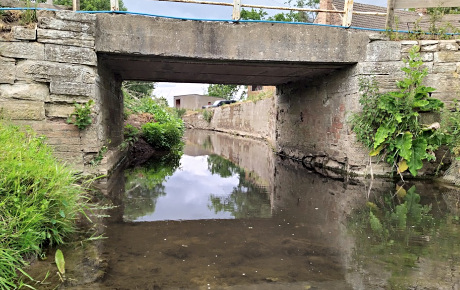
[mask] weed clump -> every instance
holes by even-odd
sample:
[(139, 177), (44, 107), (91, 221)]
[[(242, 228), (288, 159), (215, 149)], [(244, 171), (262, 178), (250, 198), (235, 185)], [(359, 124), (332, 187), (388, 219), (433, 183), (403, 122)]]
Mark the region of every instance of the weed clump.
[(42, 254), (42, 247), (48, 245), (56, 245), (63, 244), (65, 238), (75, 231), (75, 222), (83, 208), (86, 201), (83, 188), (76, 184), (76, 178), (70, 168), (57, 162), (53, 156), (50, 148), (43, 142), (43, 138), (37, 136), (30, 130), (23, 131), (16, 126), (9, 125), (0, 120), (0, 184), (0, 289), (7, 289), (20, 288), (22, 281), (17, 281), (19, 272), (23, 272), (22, 268), (27, 264), (23, 257)]

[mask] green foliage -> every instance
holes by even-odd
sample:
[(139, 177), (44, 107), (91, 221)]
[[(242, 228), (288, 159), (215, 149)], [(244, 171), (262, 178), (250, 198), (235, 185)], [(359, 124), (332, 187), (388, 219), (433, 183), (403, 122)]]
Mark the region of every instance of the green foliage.
[(440, 133), (445, 135), (447, 139), (447, 145), (454, 156), (460, 159), (460, 110), (459, 105), (455, 101), (453, 109), (446, 109), (442, 111), (441, 118), (441, 127), (442, 131)]
[(187, 110), (184, 108), (180, 109), (174, 108), (175, 111), (177, 116), (180, 118), (185, 114)]
[(180, 165), (180, 159), (183, 153), (180, 151), (173, 151), (166, 155), (152, 159), (146, 164), (141, 167), (138, 167), (125, 171), (126, 185), (124, 203), (125, 207), (124, 212), (124, 217), (128, 220), (132, 221), (141, 216), (144, 216), (154, 212), (158, 197), (166, 195), (165, 188), (163, 184), (167, 177), (171, 176)]
[(261, 8), (257, 11), (253, 8), (251, 8), (250, 12), (249, 10), (245, 10), (244, 7), (241, 11), (241, 12), (240, 16), (242, 20), (262, 20), (266, 18), (264, 17), (268, 15), (269, 14), (262, 9)]
[(413, 176), (417, 176), (417, 171), (423, 167), (423, 160), (432, 160), (434, 156), (433, 151), (446, 142), (446, 137), (436, 132), (434, 128), (428, 129), (419, 122), (421, 112), (438, 112), (445, 105), (441, 101), (430, 96), (435, 89), (421, 84), (427, 73), (427, 68), (423, 69), (417, 45), (409, 51), (409, 58), (404, 61), (407, 66), (401, 69), (405, 74), (405, 78), (397, 83), (398, 91), (380, 94), (376, 83), (368, 80), (362, 80), (360, 85), (362, 112), (353, 115), (351, 119), (352, 126), (358, 140), (368, 147), (371, 151), (370, 156), (379, 155), (401, 172), (405, 171), (406, 165)]
[(181, 144), (181, 139), (183, 135), (183, 130), (174, 123), (169, 122), (167, 123), (147, 123), (142, 126), (142, 133), (145, 140), (153, 147), (160, 150), (170, 150), (177, 146)]
[(64, 256), (61, 250), (59, 249), (57, 249), (55, 255), (55, 262), (57, 266), (59, 272), (63, 275), (65, 274), (65, 261)]
[[(148, 113), (154, 115), (155, 122), (147, 123), (142, 126), (142, 137), (153, 147), (160, 150), (173, 150), (182, 144), (181, 139), (184, 133), (185, 129), (183, 122), (178, 115), (175, 109), (167, 107), (167, 104), (161, 99), (155, 99), (148, 97), (137, 98), (131, 95), (127, 90), (123, 90), (125, 110), (131, 113), (141, 114), (142, 113)], [(129, 128), (127, 133), (134, 137), (133, 128)], [(135, 142), (133, 138), (129, 141), (129, 135), (127, 142)]]
[(121, 148), (124, 149), (128, 147), (132, 146), (137, 142), (140, 135), (140, 130), (135, 127), (129, 124), (126, 124), (123, 131), (124, 135), (124, 140), (121, 145)]
[[(110, 4), (110, 0), (80, 0), (80, 10), (85, 11), (110, 11), (111, 9)], [(72, 0), (54, 0), (54, 4), (59, 5), (63, 5), (72, 6)], [(120, 0), (119, 5), (120, 11), (125, 11), (127, 10), (122, 0)]]
[(209, 123), (210, 123), (213, 117), (214, 111), (210, 110), (204, 110), (202, 113), (204, 120), (205, 120)]
[(125, 90), (131, 95), (137, 98), (140, 98), (151, 97), (153, 91), (155, 87), (155, 83), (154, 82), (132, 81), (126, 81), (122, 83), (122, 88)]
[(372, 231), (375, 235), (374, 238), (379, 241), (386, 242), (393, 241), (399, 238), (398, 235), (403, 231), (407, 230), (420, 233), (432, 227), (434, 222), (431, 212), (431, 205), (420, 205), (420, 195), (416, 193), (416, 187), (412, 186), (402, 198), (394, 199), (390, 196), (384, 196), (385, 203), (381, 208), (374, 206), (371, 207), (368, 218), (369, 225)]
[[(303, 11), (290, 11), (286, 13), (279, 13), (274, 15), (267, 18), (268, 13), (261, 9), (257, 10), (251, 9), (250, 11), (243, 8), (241, 12), (241, 19), (248, 20), (269, 20), (273, 21), (294, 22), (313, 22), (316, 16), (316, 13), (311, 13)], [(309, 7), (314, 8), (318, 6), (320, 0), (297, 0), (294, 2), (293, 0), (289, 0), (285, 3), (292, 7), (305, 8)]]
[(247, 173), (241, 168), (230, 161), (218, 155), (211, 155), (207, 157), (208, 169), (212, 174), (216, 174), (224, 178), (230, 177), (234, 175), (239, 175), (239, 182), (238, 186), (234, 187), (232, 193), (228, 196), (222, 196), (211, 194), (208, 200), (212, 203), (207, 207), (214, 210), (215, 213), (222, 212), (229, 212), (236, 218), (245, 218), (256, 217), (260, 218), (271, 217), (271, 211), (269, 199), (266, 191), (263, 187), (256, 185), (254, 181), (249, 179), (253, 177), (252, 173)]
[[(21, 14), (20, 21), (21, 25), (26, 25), (32, 23), (34, 23), (38, 21), (36, 13), (36, 12), (35, 8), (34, 10), (26, 10)], [(32, 8), (30, 0), (27, 0), (26, 3), (26, 7), (28, 8)], [(37, 8), (37, 1), (33, 7)]]
[(70, 169), (58, 163), (52, 155), (51, 149), (43, 143), (43, 138), (37, 136), (30, 130), (23, 132), (17, 127), (0, 122), (0, 186), (0, 289), (14, 289), (18, 287), (15, 282), (18, 278), (17, 270), (26, 265), (26, 262), (21, 258), (27, 255), (35, 255), (42, 254), (41, 246), (48, 244), (63, 244), (65, 238), (75, 231), (75, 221), (85, 205), (84, 189), (76, 185), (75, 175)]
[(102, 146), (101, 148), (93, 159), (94, 160), (91, 160), (90, 164), (93, 166), (99, 165), (104, 157), (104, 154), (108, 151), (108, 147), (106, 146)]
[(210, 84), (208, 88), (208, 95), (210, 96), (217, 97), (229, 100), (233, 99), (240, 87), (239, 85), (232, 85), (214, 84)]
[(92, 124), (91, 111), (91, 107), (93, 106), (94, 102), (93, 100), (89, 100), (88, 102), (84, 104), (80, 104), (76, 103), (74, 105), (75, 108), (73, 113), (70, 114), (67, 120), (67, 123), (71, 124), (75, 124), (80, 130), (84, 129), (91, 124)]

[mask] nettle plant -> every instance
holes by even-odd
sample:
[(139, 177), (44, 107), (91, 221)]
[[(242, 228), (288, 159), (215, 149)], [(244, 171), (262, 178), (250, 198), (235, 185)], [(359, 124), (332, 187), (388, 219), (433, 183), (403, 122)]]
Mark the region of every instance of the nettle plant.
[(422, 67), (418, 46), (413, 46), (409, 52), (409, 57), (404, 60), (405, 66), (402, 70), (405, 74), (404, 80), (396, 82), (399, 90), (387, 93), (379, 93), (378, 87), (375, 80), (361, 80), (360, 87), (361, 97), (359, 102), (362, 106), (362, 112), (352, 115), (351, 121), (353, 130), (356, 134), (358, 140), (366, 145), (371, 151), (370, 156), (379, 156), (391, 165), (393, 165), (399, 173), (409, 170), (412, 175), (416, 176), (418, 171), (423, 167), (423, 160), (435, 160), (434, 151), (446, 141), (444, 135), (436, 131), (439, 127), (439, 123), (428, 125), (420, 124), (420, 112), (439, 112), (444, 105), (440, 100), (430, 97), (435, 88), (422, 85), (422, 81), (428, 74), (427, 69)]

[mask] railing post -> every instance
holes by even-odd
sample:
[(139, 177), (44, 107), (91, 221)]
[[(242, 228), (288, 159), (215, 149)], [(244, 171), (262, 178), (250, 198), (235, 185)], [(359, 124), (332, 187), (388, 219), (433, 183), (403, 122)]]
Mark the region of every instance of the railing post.
[(234, 0), (233, 5), (233, 10), (232, 19), (236, 21), (240, 20), (241, 14), (241, 0)]
[(353, 8), (353, 0), (347, 0), (345, 1), (344, 10), (344, 14), (343, 19), (342, 26), (349, 27), (350, 27), (352, 22)]
[(73, 11), (77, 11), (80, 10), (80, 0), (74, 0), (72, 1), (73, 5)]
[(110, 0), (111, 6), (111, 11), (119, 11), (119, 1), (117, 0)]
[(395, 0), (388, 0), (387, 3), (387, 12), (386, 25), (386, 29), (391, 31), (393, 29), (394, 15)]

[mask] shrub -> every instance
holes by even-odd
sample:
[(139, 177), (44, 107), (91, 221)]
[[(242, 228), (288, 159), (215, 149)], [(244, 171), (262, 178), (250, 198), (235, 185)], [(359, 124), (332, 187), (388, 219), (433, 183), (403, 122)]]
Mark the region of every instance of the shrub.
[(144, 138), (150, 145), (156, 149), (163, 150), (170, 150), (181, 143), (181, 138), (183, 134), (183, 130), (174, 123), (171, 122), (162, 124), (158, 123), (147, 123), (142, 126), (142, 133)]
[(405, 78), (397, 83), (398, 91), (380, 94), (377, 85), (373, 82), (365, 81), (361, 83), (362, 96), (359, 103), (363, 106), (362, 113), (352, 115), (353, 130), (356, 134), (357, 139), (363, 143), (371, 150), (370, 155), (374, 156), (379, 155), (396, 168), (398, 172), (403, 172), (408, 169), (412, 175), (416, 176), (418, 170), (422, 168), (424, 160), (431, 160), (435, 158), (433, 151), (446, 142), (445, 137), (440, 134), (436, 133), (436, 126), (431, 126), (420, 124), (420, 112), (437, 112), (443, 107), (443, 103), (439, 100), (431, 97), (431, 93), (436, 89), (422, 85), (422, 81), (427, 74), (427, 69), (422, 69), (422, 62), (418, 53), (419, 47), (415, 46), (409, 51), (409, 58), (405, 60), (406, 66), (402, 70), (405, 74)]
[(206, 108), (202, 113), (204, 120), (205, 120), (209, 123), (210, 123), (213, 117), (214, 111), (210, 110), (206, 110)]
[(84, 205), (83, 189), (76, 185), (76, 180), (72, 171), (67, 167), (58, 163), (52, 155), (50, 148), (43, 143), (43, 138), (37, 136), (30, 130), (23, 132), (16, 126), (7, 125), (0, 121), (0, 185), (0, 289), (17, 288), (16, 282), (17, 276), (16, 268), (20, 268), (26, 264), (22, 258), (25, 255), (34, 255), (41, 254), (41, 246), (48, 244), (62, 244), (65, 238), (75, 230), (75, 221)]

